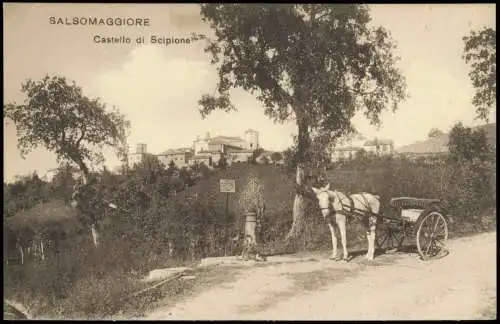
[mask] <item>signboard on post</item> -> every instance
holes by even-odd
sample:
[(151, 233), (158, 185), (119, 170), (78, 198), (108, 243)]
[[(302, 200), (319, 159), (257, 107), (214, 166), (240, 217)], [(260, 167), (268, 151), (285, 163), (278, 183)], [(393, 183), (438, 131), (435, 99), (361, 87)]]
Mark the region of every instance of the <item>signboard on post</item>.
[[(220, 192), (222, 193), (226, 193), (226, 218), (228, 218), (229, 214), (229, 193), (235, 193), (235, 180), (233, 179), (220, 179)], [(224, 248), (224, 255), (227, 256), (227, 243)], [(227, 239), (228, 233), (228, 229), (226, 226), (225, 231), (225, 235)]]
[(235, 180), (231, 179), (220, 179), (220, 192), (233, 193), (235, 193)]

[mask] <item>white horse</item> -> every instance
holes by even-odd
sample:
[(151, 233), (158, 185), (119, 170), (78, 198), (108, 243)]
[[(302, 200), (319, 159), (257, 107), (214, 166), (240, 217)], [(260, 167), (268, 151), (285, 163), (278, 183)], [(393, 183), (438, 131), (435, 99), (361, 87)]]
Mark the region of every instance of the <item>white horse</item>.
[[(318, 200), (321, 211), (330, 229), (333, 248), (331, 259), (340, 260), (337, 256), (337, 239), (334, 228), (335, 224), (338, 226), (340, 232), (343, 251), (343, 260), (348, 261), (349, 255), (347, 250), (346, 229), (346, 222), (349, 217), (355, 217), (363, 223), (367, 230), (366, 234), (368, 242), (368, 249), (366, 257), (369, 261), (374, 259), (377, 216), (380, 208), (379, 196), (364, 192), (348, 196), (338, 191), (329, 189), (331, 185), (327, 184), (325, 187), (317, 189), (313, 187), (312, 189)], [(335, 222), (332, 221), (335, 216)]]

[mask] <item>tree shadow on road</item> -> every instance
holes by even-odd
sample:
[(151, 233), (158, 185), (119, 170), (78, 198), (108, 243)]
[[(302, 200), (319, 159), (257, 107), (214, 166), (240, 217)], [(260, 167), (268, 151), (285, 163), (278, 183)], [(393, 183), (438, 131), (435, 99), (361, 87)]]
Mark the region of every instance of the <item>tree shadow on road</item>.
[[(292, 287), (284, 291), (272, 292), (262, 298), (260, 302), (256, 304), (244, 305), (238, 307), (238, 311), (249, 314), (261, 312), (274, 306), (280, 302), (291, 298), (295, 296), (316, 291), (327, 290), (331, 285), (343, 282), (359, 275), (359, 273), (368, 267), (387, 266), (394, 264), (396, 260), (404, 257), (405, 253), (404, 251), (389, 254), (383, 253), (376, 255), (375, 260), (370, 261), (365, 259), (366, 250), (357, 250), (349, 252), (353, 258), (349, 262), (341, 262), (332, 261), (332, 268), (327, 266), (323, 269), (305, 272), (291, 272), (284, 274), (289, 279), (293, 282)], [(323, 261), (327, 260), (329, 256), (325, 255)]]
[(233, 266), (231, 267), (220, 267), (198, 268), (192, 273), (196, 278), (186, 281), (181, 279), (177, 279), (151, 293), (147, 296), (141, 296), (142, 302), (135, 301), (136, 306), (134, 311), (126, 317), (140, 319), (157, 309), (168, 309), (174, 307), (177, 303), (185, 301), (190, 299), (205, 291), (235, 282), (238, 278), (238, 275), (244, 267)]

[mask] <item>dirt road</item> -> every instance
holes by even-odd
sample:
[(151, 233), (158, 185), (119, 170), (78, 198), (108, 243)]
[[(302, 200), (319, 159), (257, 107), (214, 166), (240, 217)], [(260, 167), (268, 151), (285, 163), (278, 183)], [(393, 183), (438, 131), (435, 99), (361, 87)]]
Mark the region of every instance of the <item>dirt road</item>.
[(237, 269), (218, 285), (209, 289), (202, 289), (167, 308), (162, 308), (149, 315), (145, 319), (197, 319), (214, 320), (218, 319), (305, 320), (380, 320), (475, 319), (480, 318), (486, 309), (496, 317), (496, 232), (471, 237), (450, 240), (448, 246), (451, 253), (443, 259), (425, 262), (421, 261), (415, 253), (398, 253), (381, 255), (370, 263), (360, 255), (348, 263), (329, 261), (326, 254), (317, 254), (297, 262), (255, 266)]

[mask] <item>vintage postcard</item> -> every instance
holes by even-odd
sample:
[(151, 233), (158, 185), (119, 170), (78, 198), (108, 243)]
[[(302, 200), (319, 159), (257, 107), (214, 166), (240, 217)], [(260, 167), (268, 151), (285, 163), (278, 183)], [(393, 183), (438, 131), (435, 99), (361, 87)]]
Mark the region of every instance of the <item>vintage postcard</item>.
[(4, 50), (4, 319), (252, 320), (458, 320), (496, 319), (496, 4), (147, 4), (3, 3)]

